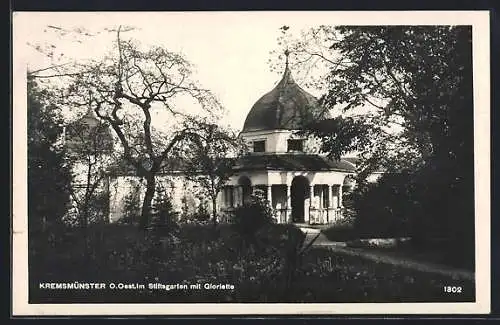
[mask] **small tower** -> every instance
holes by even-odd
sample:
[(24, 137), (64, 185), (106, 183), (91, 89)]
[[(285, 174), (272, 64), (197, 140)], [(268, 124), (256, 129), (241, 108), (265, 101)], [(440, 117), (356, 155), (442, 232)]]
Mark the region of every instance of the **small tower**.
[[(104, 153), (112, 150), (113, 139), (108, 125), (98, 118), (91, 105), (89, 105), (86, 113), (81, 118), (67, 126), (65, 130), (64, 140), (65, 146), (69, 151), (75, 151), (77, 152), (83, 150), (95, 149), (95, 151)], [(90, 148), (90, 146), (94, 146), (94, 148)]]

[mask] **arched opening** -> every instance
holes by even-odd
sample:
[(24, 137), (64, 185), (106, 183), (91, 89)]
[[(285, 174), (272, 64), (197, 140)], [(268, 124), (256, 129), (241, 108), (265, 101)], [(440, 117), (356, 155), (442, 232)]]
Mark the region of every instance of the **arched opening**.
[(309, 196), (309, 182), (307, 178), (303, 176), (297, 176), (292, 180), (291, 189), (291, 206), (292, 222), (297, 223), (301, 223), (305, 222), (305, 201)]
[(245, 203), (249, 202), (250, 196), (252, 193), (252, 184), (250, 179), (246, 176), (241, 176), (238, 180), (238, 184), (241, 188), (242, 192), (242, 199), (243, 203)]

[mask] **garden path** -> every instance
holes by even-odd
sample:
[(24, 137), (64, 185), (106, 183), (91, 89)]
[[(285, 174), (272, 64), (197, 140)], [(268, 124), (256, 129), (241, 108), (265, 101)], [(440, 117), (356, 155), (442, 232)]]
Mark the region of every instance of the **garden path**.
[(362, 248), (355, 248), (347, 247), (346, 242), (332, 242), (318, 229), (303, 227), (299, 228), (306, 234), (305, 245), (306, 245), (320, 233), (319, 236), (312, 245), (314, 247), (320, 247), (327, 248), (333, 251), (348, 255), (357, 256), (380, 263), (385, 263), (410, 269), (449, 276), (457, 280), (462, 279), (474, 281), (474, 272), (457, 269), (442, 265), (414, 260), (410, 258), (394, 257), (380, 252), (368, 251)]

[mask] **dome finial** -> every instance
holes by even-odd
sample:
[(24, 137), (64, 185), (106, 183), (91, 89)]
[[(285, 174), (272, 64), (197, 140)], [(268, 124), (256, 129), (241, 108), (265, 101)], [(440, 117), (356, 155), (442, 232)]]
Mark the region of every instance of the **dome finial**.
[(289, 60), (289, 55), (290, 53), (287, 47), (286, 50), (284, 52), (286, 58), (285, 67), (286, 68), (288, 68)]

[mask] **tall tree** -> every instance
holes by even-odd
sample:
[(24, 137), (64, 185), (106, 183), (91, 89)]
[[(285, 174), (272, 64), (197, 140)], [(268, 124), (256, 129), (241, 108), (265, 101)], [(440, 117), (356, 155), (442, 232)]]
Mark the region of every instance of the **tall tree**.
[(70, 172), (64, 158), (64, 153), (59, 142), (62, 131), (62, 126), (55, 106), (49, 104), (46, 99), (52, 94), (40, 89), (34, 80), (29, 78), (27, 86), (28, 102), (28, 118), (27, 122), (28, 140), (28, 226), (31, 231), (39, 231), (56, 224), (60, 223), (68, 207), (69, 199)]
[[(472, 135), (472, 95), (471, 28), (463, 26), (357, 26), (343, 27), (321, 26), (301, 35), (300, 39), (283, 41), (295, 55), (295, 67), (309, 71), (312, 65), (322, 64), (328, 73), (321, 75), (322, 84), (312, 84), (323, 89), (322, 104), (328, 109), (351, 116), (335, 122), (328, 128), (328, 122), (322, 123), (322, 129), (329, 132), (315, 132), (321, 135), (330, 135), (339, 124), (344, 121), (351, 124), (347, 129), (350, 137), (367, 135), (362, 152), (366, 157), (372, 157), (389, 169), (396, 161), (399, 168), (402, 161), (407, 161), (406, 166), (425, 161), (434, 155), (447, 152), (447, 146), (460, 151), (459, 147), (470, 152)], [(371, 132), (352, 133), (352, 119), (368, 125)], [(341, 153), (351, 149), (348, 145)]]

